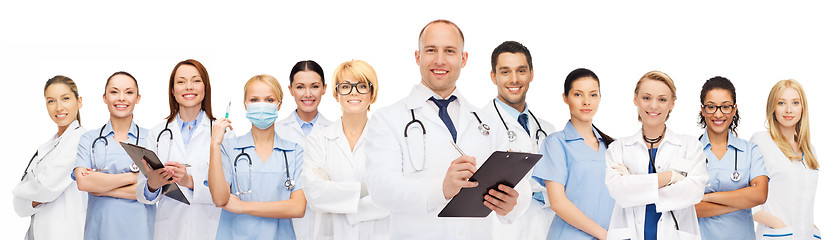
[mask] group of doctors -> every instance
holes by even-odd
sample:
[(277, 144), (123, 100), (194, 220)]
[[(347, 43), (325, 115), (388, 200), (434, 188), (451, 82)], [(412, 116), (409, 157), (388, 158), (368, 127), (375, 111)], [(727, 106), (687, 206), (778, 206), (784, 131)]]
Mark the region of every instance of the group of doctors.
[[(201, 62), (189, 59), (176, 64), (169, 79), (169, 113), (165, 121), (148, 130), (133, 123), (133, 109), (140, 100), (138, 81), (128, 72), (116, 72), (107, 79), (103, 98), (111, 116), (105, 125), (87, 130), (82, 126), (79, 111), (83, 104), (74, 81), (62, 75), (47, 80), (44, 91), (47, 110), (59, 131), (38, 149), (13, 192), (15, 212), (32, 220), (25, 239), (757, 239), (820, 239), (820, 234), (812, 219), (819, 164), (810, 140), (808, 105), (801, 85), (793, 80), (781, 80), (770, 91), (766, 106), (767, 131), (755, 134), (748, 142), (736, 136), (739, 122), (735, 88), (730, 80), (717, 76), (706, 81), (700, 93), (701, 104), (698, 121), (706, 132), (698, 137), (676, 133), (665, 124), (677, 98), (674, 81), (663, 72), (649, 71), (638, 80), (633, 97), (641, 127), (635, 135), (614, 139), (592, 124), (601, 99), (599, 77), (592, 71), (580, 67), (566, 77), (562, 96), (571, 117), (560, 131), (528, 107), (525, 98), (534, 74), (530, 51), (520, 43), (508, 40), (493, 50), (491, 78), (499, 94), (481, 109), (470, 104), (455, 85), (468, 59), (462, 31), (452, 21), (434, 20), (421, 29), (415, 59), (422, 77), (406, 97), (368, 117), (370, 106), (377, 99), (379, 87), (375, 70), (363, 60), (341, 62), (327, 85), (323, 69), (315, 61), (300, 61), (291, 70), (288, 89), (297, 107), (288, 118), (277, 120), (284, 93), (278, 79), (268, 75), (254, 75), (244, 86), (244, 105), (251, 128), (237, 137), (228, 118), (212, 115), (210, 77)], [(491, 153), (498, 150), (544, 154), (531, 173), (515, 186), (500, 185), (485, 194), (483, 205), (493, 211), (487, 218), (443, 218), (436, 215), (460, 190), (484, 184), (468, 180)], [(152, 149), (166, 166), (153, 170), (147, 163), (135, 164), (120, 145), (120, 141)], [(341, 117), (332, 123), (317, 111), (329, 85), (341, 108)], [(190, 204), (182, 203), (161, 193), (166, 185), (179, 187)]]

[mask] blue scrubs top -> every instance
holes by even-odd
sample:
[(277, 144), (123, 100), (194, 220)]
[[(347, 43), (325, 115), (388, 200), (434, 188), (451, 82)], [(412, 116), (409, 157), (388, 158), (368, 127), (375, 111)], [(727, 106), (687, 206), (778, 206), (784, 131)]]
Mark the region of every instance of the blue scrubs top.
[[(244, 201), (265, 202), (288, 200), (292, 192), (303, 189), (302, 182), (299, 177), (301, 172), (303, 157), (302, 147), (295, 143), (281, 139), (278, 135), (274, 134), (273, 152), (264, 163), (255, 150), (252, 134), (249, 132), (245, 135), (224, 141), (221, 147), (223, 169), (226, 181), (230, 184), (230, 192), (234, 194), (239, 190), (237, 184), (246, 192), (249, 184), (252, 193), (239, 195), (240, 199)], [(296, 239), (291, 219), (281, 219), (257, 217), (245, 214), (234, 214), (222, 209), (216, 239)], [(252, 175), (248, 175), (248, 162), (246, 157), (238, 157), (237, 174), (234, 174), (233, 162), (243, 149), (251, 157), (252, 165)], [(288, 173), (295, 184), (292, 190), (288, 191), (284, 184), (287, 180), (286, 173), (286, 155), (289, 168)]]
[[(713, 153), (706, 133), (700, 137), (700, 142), (707, 157), (708, 178), (708, 184), (705, 189), (705, 193), (731, 191), (749, 186), (750, 181), (759, 176), (768, 176), (764, 163), (763, 157), (757, 145), (738, 138), (729, 132), (727, 150), (722, 159), (717, 159)], [(738, 211), (717, 216), (698, 218), (702, 239), (755, 239), (754, 224), (751, 209), (743, 209)], [(734, 165), (738, 158), (738, 171), (740, 175), (740, 181), (732, 181), (731, 176), (735, 169)]]
[[(657, 232), (658, 222), (663, 214), (656, 211), (656, 204), (647, 204), (645, 209), (644, 232), (644, 240), (657, 240)], [(654, 168), (655, 166), (650, 159), (648, 171), (649, 174), (656, 173)], [(658, 148), (648, 149), (651, 157), (655, 159)]]
[[(598, 151), (595, 151), (585, 144), (584, 140), (568, 120), (564, 130), (551, 134), (546, 138), (541, 148), (542, 159), (535, 165), (532, 177), (544, 187), (546, 180), (564, 184), (567, 198), (588, 217), (602, 227), (607, 230), (615, 201), (610, 195), (604, 182), (606, 165), (605, 158), (606, 146), (598, 132), (593, 131), (600, 143)], [(548, 239), (593, 239), (592, 236), (572, 226), (556, 215), (553, 219), (548, 234)]]
[[(84, 235), (84, 239), (152, 239), (156, 209), (155, 205), (147, 205), (133, 200), (88, 194), (88, 202)], [(103, 128), (92, 129), (81, 136), (79, 143), (75, 167), (94, 168), (107, 168), (103, 173), (116, 174), (131, 172), (130, 168), (133, 162), (119, 143), (113, 138), (114, 134), (110, 120)], [(132, 122), (126, 143), (137, 144), (145, 147), (148, 134), (147, 129), (139, 128)], [(92, 147), (94, 140), (100, 136), (100, 130), (102, 130), (101, 136), (107, 137), (107, 146), (103, 140), (99, 140), (95, 146), (95, 159)], [(71, 178), (76, 179), (73, 172)]]

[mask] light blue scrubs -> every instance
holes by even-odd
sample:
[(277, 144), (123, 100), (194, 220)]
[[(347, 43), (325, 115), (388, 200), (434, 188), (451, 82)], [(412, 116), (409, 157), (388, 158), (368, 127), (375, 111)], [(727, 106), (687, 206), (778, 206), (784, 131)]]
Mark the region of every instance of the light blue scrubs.
[[(85, 239), (152, 239), (156, 209), (155, 205), (147, 205), (134, 200), (116, 198), (105, 196), (96, 196), (89, 194), (84, 235)], [(107, 168), (103, 173), (116, 174), (131, 172), (130, 168), (133, 162), (119, 143), (113, 138), (114, 134), (110, 120), (103, 128), (92, 129), (81, 136), (77, 153), (75, 167), (94, 168)], [(147, 129), (139, 128), (132, 122), (126, 143), (137, 144), (145, 147), (148, 134)], [(100, 136), (100, 130), (102, 130), (101, 136), (107, 137), (107, 147), (104, 141), (100, 140), (96, 143), (96, 156), (95, 160), (92, 147), (94, 140)], [(72, 172), (71, 177), (75, 180), (75, 176)], [(139, 132), (139, 142), (136, 137)]]
[[(731, 191), (749, 186), (750, 181), (759, 176), (768, 176), (762, 155), (757, 145), (738, 138), (729, 132), (727, 151), (720, 161), (713, 153), (706, 133), (700, 137), (700, 142), (707, 157), (708, 178), (708, 184), (705, 189), (705, 193)], [(717, 216), (698, 218), (702, 239), (755, 239), (754, 224), (750, 208)], [(740, 179), (737, 183), (731, 179), (731, 175), (734, 171), (734, 163), (738, 157), (738, 171), (740, 175)]]
[[(243, 201), (268, 202), (288, 200), (292, 192), (303, 189), (302, 182), (299, 177), (301, 172), (303, 157), (303, 148), (295, 143), (281, 139), (278, 135), (274, 134), (273, 150), (268, 160), (263, 162), (255, 150), (252, 134), (249, 132), (245, 135), (224, 141), (221, 147), (223, 167), (226, 181), (230, 184), (230, 192), (234, 194), (238, 191), (237, 182), (243, 191), (247, 191), (249, 181), (252, 193), (239, 195)], [(296, 239), (291, 219), (281, 219), (257, 217), (245, 214), (234, 214), (222, 209), (216, 239)], [(238, 176), (234, 175), (233, 162), (243, 149), (251, 157), (252, 165), (252, 177), (248, 177), (248, 165), (246, 157), (239, 157), (237, 166)], [(290, 168), (288, 173), (295, 184), (292, 190), (288, 191), (284, 184), (288, 178), (286, 176), (286, 159), (287, 155), (287, 163)]]
[[(584, 140), (568, 120), (564, 130), (549, 135), (545, 140), (541, 149), (542, 158), (535, 166), (533, 172), (533, 178), (543, 186), (547, 180), (564, 184), (567, 198), (588, 217), (602, 227), (607, 230), (615, 201), (610, 195), (604, 181), (606, 165), (605, 158), (606, 147), (599, 132), (593, 131), (599, 140), (599, 150), (595, 151), (585, 144)], [(559, 217), (555, 215), (546, 239), (594, 239), (594, 237), (572, 226)]]

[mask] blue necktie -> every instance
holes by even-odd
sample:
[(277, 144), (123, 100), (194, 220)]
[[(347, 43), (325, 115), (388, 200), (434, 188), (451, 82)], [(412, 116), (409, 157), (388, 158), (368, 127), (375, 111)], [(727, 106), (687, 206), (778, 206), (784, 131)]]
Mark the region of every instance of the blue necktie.
[(528, 117), (527, 115), (522, 113), (522, 114), (519, 115), (517, 120), (520, 125), (524, 128), (528, 135), (530, 135), (530, 132), (528, 128)]
[(428, 99), (432, 101), (439, 107), (438, 115), (448, 129), (451, 134), (454, 141), (456, 142), (457, 138), (457, 132), (453, 123), (450, 116), (447, 111), (447, 107), (452, 101), (456, 100), (456, 96), (451, 96), (448, 100), (442, 99), (436, 99), (432, 97)]

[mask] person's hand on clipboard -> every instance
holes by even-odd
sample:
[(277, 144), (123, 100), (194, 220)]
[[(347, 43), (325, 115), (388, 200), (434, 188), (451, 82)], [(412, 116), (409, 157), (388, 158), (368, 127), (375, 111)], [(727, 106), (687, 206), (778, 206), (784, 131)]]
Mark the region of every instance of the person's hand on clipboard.
[[(478, 186), (478, 182), (474, 182), (468, 181), (477, 170), (475, 157), (465, 155), (461, 149), (452, 141), (452, 144), (461, 156), (453, 161), (449, 167), (443, 180), (443, 192), (445, 199), (450, 199), (457, 195), (462, 188), (472, 188)], [(487, 207), (501, 216), (507, 215), (517, 205), (518, 192), (512, 187), (501, 184), (498, 188), (490, 190), (488, 194), (484, 196), (483, 204)]]
[(174, 172), (173, 167), (166, 167), (153, 170), (147, 162), (143, 160), (144, 165), (148, 174), (148, 179), (147, 183), (149, 191), (154, 192), (163, 186), (177, 181), (178, 179), (174, 177)]

